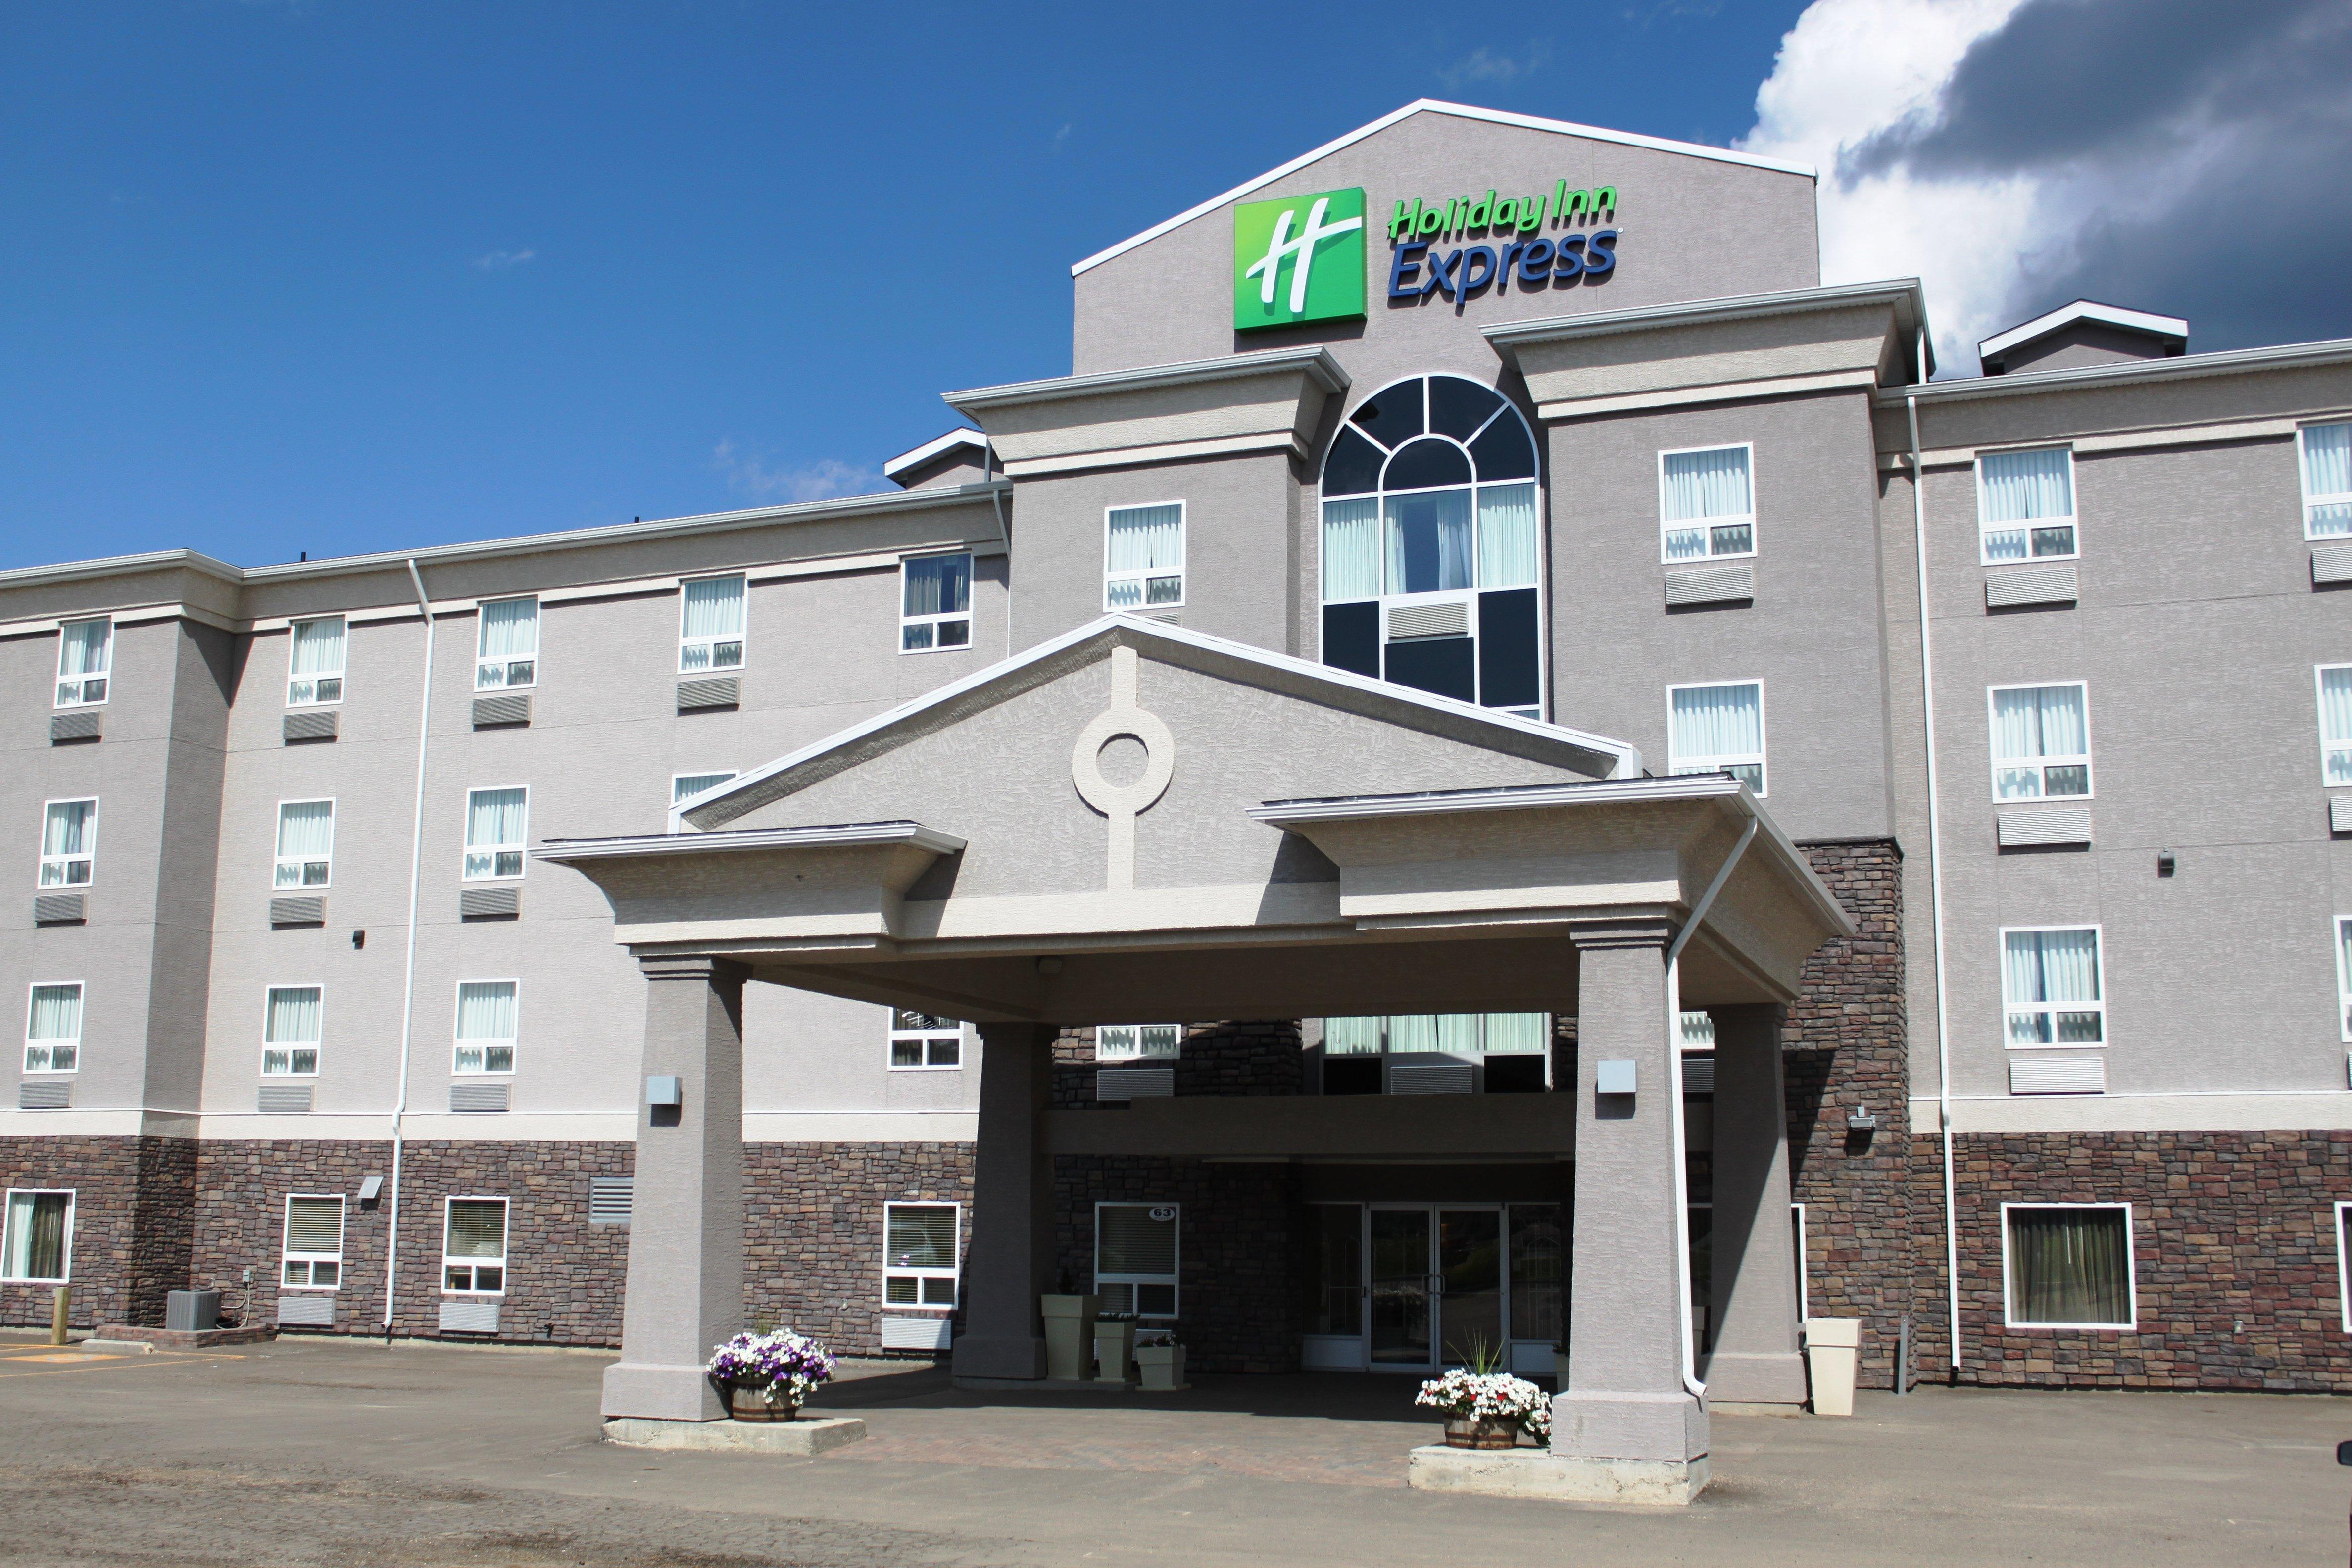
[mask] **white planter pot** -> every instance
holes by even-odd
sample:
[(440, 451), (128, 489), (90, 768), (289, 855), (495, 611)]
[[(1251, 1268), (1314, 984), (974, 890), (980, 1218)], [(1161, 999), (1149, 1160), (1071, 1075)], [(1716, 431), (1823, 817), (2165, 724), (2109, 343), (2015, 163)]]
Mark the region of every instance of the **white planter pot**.
[(1852, 1415), (1861, 1323), (1859, 1320), (1812, 1318), (1805, 1321), (1806, 1352), (1811, 1387), (1812, 1407), (1816, 1415), (1844, 1416)]
[(1047, 1294), (1039, 1299), (1047, 1352), (1047, 1378), (1061, 1381), (1080, 1381), (1087, 1376), (1092, 1359), (1091, 1331), (1099, 1303), (1097, 1296)]
[(1131, 1321), (1112, 1322), (1098, 1321), (1094, 1324), (1094, 1349), (1097, 1364), (1097, 1382), (1124, 1384), (1129, 1380), (1129, 1369), (1134, 1358), (1136, 1324)]
[(1179, 1391), (1186, 1388), (1185, 1367), (1186, 1352), (1182, 1345), (1156, 1345), (1135, 1348), (1134, 1357), (1142, 1390), (1153, 1392)]

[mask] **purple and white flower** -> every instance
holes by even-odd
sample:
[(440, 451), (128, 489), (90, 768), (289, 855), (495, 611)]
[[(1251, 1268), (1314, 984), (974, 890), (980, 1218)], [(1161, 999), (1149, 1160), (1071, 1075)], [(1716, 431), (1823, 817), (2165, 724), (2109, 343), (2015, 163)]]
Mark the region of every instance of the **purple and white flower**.
[(786, 1329), (765, 1333), (740, 1333), (715, 1349), (706, 1369), (711, 1377), (725, 1384), (759, 1390), (766, 1405), (801, 1405), (819, 1384), (832, 1378), (836, 1363), (835, 1356), (817, 1342)]

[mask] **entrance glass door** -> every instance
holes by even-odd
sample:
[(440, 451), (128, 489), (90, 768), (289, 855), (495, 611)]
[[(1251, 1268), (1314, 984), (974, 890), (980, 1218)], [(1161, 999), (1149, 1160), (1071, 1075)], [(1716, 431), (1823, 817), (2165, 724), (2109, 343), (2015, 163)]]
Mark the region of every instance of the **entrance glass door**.
[(1444, 1365), (1463, 1365), (1480, 1354), (1499, 1359), (1497, 1364), (1507, 1369), (1508, 1347), (1504, 1337), (1504, 1285), (1502, 1214), (1496, 1208), (1454, 1209), (1437, 1210), (1438, 1342)]
[(1425, 1207), (1370, 1209), (1368, 1351), (1373, 1367), (1427, 1368), (1432, 1364), (1433, 1331), (1432, 1211)]

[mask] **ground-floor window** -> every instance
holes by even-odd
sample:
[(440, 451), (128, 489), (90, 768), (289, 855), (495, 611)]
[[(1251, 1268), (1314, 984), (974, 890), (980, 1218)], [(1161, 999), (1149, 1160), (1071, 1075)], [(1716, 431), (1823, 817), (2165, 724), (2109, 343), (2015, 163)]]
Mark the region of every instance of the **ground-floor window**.
[(2003, 1205), (2003, 1259), (2009, 1327), (2131, 1328), (2137, 1325), (2130, 1205), (2081, 1205), (2009, 1204)]
[(62, 1283), (68, 1281), (74, 1194), (71, 1191), (12, 1190), (7, 1194), (4, 1233), (0, 1233), (0, 1279), (16, 1282)]
[(503, 1293), (507, 1259), (508, 1200), (502, 1198), (455, 1197), (448, 1199), (445, 1216), (444, 1290), (452, 1293)]
[(954, 1204), (890, 1204), (885, 1205), (886, 1254), (883, 1261), (886, 1305), (953, 1308), (957, 1300), (960, 1206)]
[(2338, 1252), (2339, 1278), (2339, 1309), (2346, 1331), (2352, 1334), (2352, 1203), (2339, 1202), (2333, 1206)]
[(1097, 1027), (1096, 1054), (1097, 1061), (1150, 1060), (1173, 1060), (1180, 1058), (1183, 1026), (1177, 1024), (1102, 1025)]
[(1551, 1019), (1547, 1013), (1351, 1016), (1324, 1019), (1320, 1088), (1326, 1095), (1398, 1093), (1539, 1092), (1548, 1086)]
[(295, 1287), (338, 1288), (340, 1281), (344, 1204), (342, 1196), (293, 1194), (287, 1201), (283, 1229), (282, 1284)]
[(1096, 1292), (1105, 1311), (1131, 1311), (1144, 1318), (1176, 1317), (1179, 1305), (1178, 1270), (1180, 1205), (1097, 1203), (1096, 1206)]

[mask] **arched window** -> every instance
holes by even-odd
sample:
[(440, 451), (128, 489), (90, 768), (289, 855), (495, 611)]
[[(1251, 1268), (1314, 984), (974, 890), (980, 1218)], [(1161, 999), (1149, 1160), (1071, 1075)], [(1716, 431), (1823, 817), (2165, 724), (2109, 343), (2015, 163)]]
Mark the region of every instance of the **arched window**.
[(1398, 382), (1364, 401), (1344, 423), (1325, 461), (1322, 488), (1322, 658), (1329, 665), (1472, 703), (1541, 716), (1540, 509), (1535, 442), (1523, 415), (1494, 389), (1465, 378), (1436, 374)]

